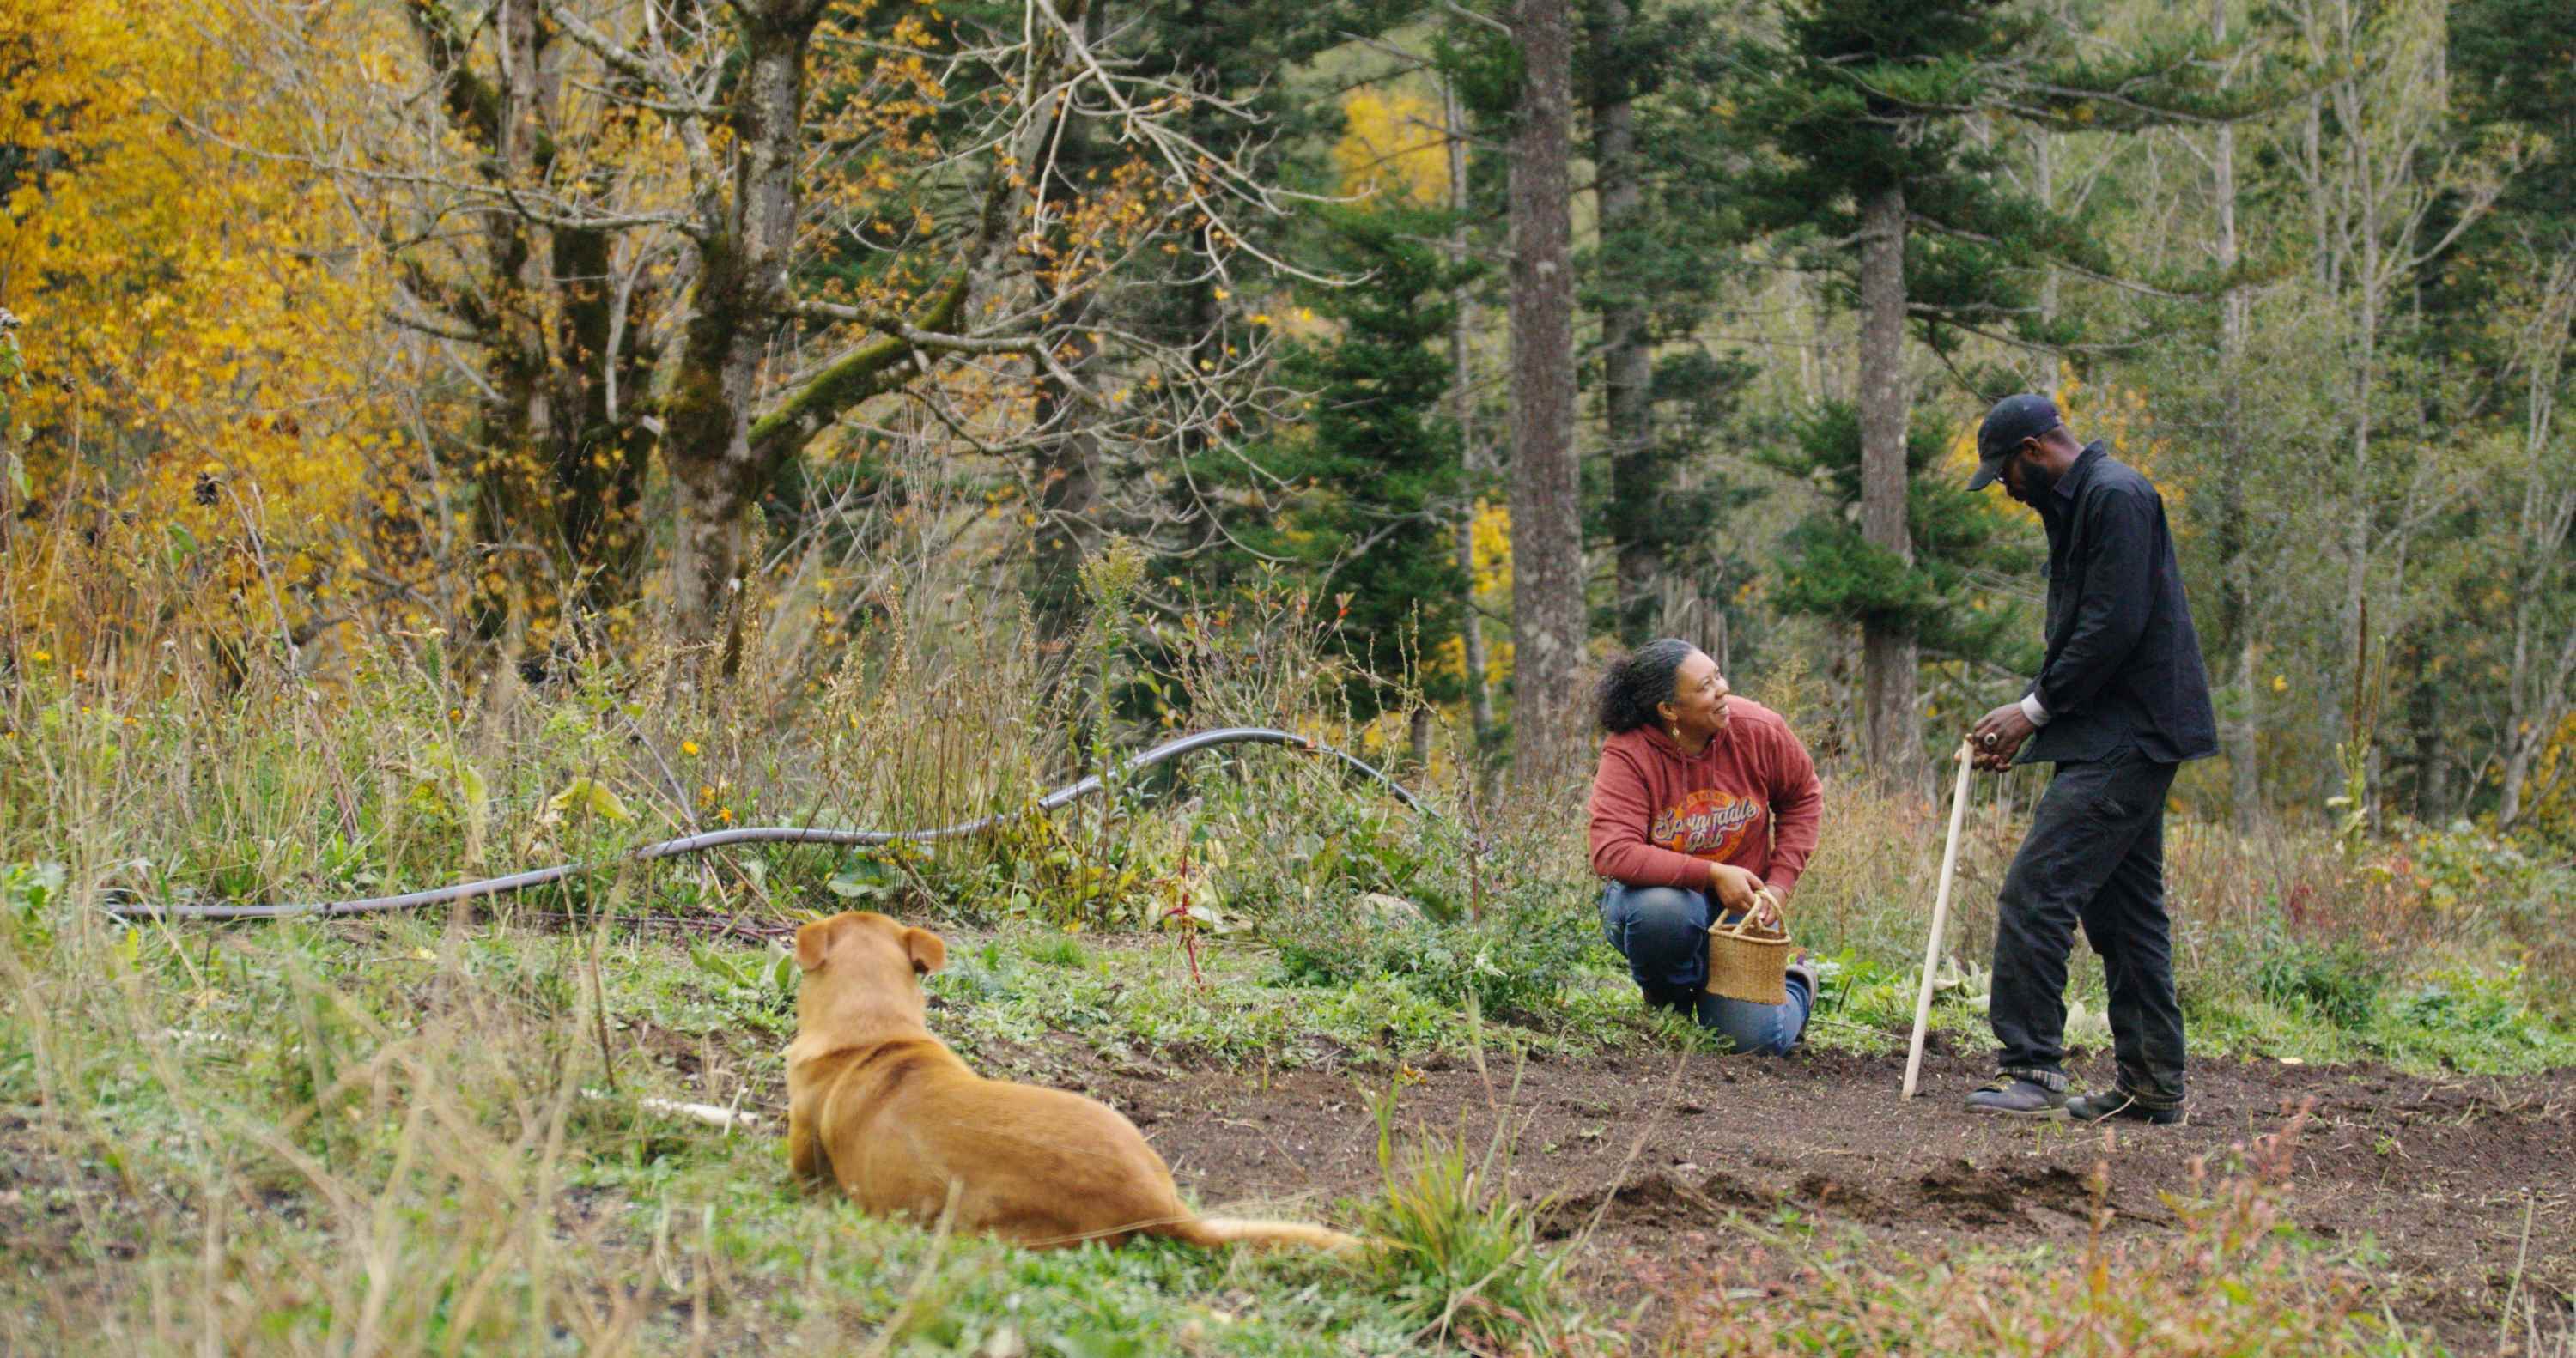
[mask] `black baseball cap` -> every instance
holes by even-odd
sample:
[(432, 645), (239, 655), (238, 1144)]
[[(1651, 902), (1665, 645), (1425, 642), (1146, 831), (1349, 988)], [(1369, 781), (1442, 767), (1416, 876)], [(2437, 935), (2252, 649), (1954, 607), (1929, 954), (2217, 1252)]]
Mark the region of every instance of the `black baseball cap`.
[(2004, 463), (2023, 440), (2041, 436), (2063, 424), (2057, 408), (2047, 397), (2032, 393), (2009, 396), (1996, 403), (1985, 417), (1977, 434), (1980, 464), (1969, 485), (1970, 490), (1980, 489), (2002, 477)]

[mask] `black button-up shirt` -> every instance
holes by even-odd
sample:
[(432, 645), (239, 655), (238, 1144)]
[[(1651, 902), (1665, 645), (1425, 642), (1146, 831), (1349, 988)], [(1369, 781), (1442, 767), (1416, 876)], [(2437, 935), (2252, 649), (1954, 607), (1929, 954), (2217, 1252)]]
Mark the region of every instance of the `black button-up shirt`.
[(2099, 440), (2088, 446), (2038, 506), (2050, 542), (2045, 660), (2031, 691), (2049, 719), (2021, 750), (2017, 762), (2093, 760), (2130, 746), (2154, 762), (2176, 763), (2218, 752), (2207, 676), (2160, 493), (2145, 476), (2114, 458)]

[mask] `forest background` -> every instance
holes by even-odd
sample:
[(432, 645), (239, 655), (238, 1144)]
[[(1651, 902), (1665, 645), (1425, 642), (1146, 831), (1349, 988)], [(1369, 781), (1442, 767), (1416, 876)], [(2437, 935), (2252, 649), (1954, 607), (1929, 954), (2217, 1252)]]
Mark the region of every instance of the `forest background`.
[(1243, 588), (1301, 591), (1331, 623), (1342, 700), (1378, 744), (1545, 780), (1582, 769), (1588, 669), (1621, 644), (1668, 633), (1698, 641), (1748, 695), (1812, 685), (1803, 734), (1831, 763), (1922, 788), (1959, 729), (2034, 672), (2042, 537), (2026, 510), (1964, 491), (1975, 418), (1996, 395), (2038, 388), (2166, 491), (2222, 712), (2226, 758), (2193, 768), (2177, 797), (2243, 829), (2269, 813), (2484, 825), (2556, 854), (2576, 842), (2576, 590), (2569, 587), (2576, 443), (2558, 422), (2576, 295), (2576, 99), (2565, 19), (2543, 0), (2033, 5), (1524, 0), (1501, 5), (530, 0), (86, 2), (0, 17), (0, 305), (10, 313), (0, 505), (5, 683), (114, 671), (143, 686), (189, 665), (331, 685), (435, 641), (471, 676), (543, 682), (591, 656), (678, 648), (687, 682), (812, 692), (896, 613), (1019, 629), (1060, 674), (1083, 612), (1077, 566), (1114, 543), (1137, 570), (1118, 717), (1189, 724), (1172, 657)]

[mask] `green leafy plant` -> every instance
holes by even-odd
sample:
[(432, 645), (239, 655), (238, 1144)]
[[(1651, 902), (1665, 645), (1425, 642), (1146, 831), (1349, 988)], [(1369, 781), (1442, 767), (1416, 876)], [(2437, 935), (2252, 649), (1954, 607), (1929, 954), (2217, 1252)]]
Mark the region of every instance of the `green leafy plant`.
[(2436, 972), (2386, 998), (2371, 1036), (2374, 1046), (2431, 1054), (2452, 1068), (2501, 1070), (2540, 1069), (2576, 1061), (2576, 1029), (2531, 1003), (2527, 980), (2517, 971), (2491, 977), (2455, 969)]
[(63, 864), (50, 862), (0, 864), (0, 907), (24, 944), (38, 946), (51, 941), (51, 917), (55, 904), (60, 900), (66, 878)]
[(1294, 985), (1338, 986), (1373, 977), (1390, 977), (1445, 1001), (1471, 998), (1484, 1012), (1500, 1017), (1540, 1019), (1553, 1011), (1591, 940), (1579, 914), (1542, 905), (1506, 906), (1477, 921), (1436, 922), (1401, 908), (1406, 902), (1378, 895), (1336, 892), (1286, 905), (1264, 925), (1283, 982)]
[(901, 895), (903, 884), (900, 873), (882, 858), (870, 856), (853, 856), (823, 884), (826, 891), (852, 909), (883, 909)]
[(2258, 964), (2255, 974), (2256, 988), (2275, 1004), (2307, 1006), (2340, 1027), (2357, 1030), (2368, 1025), (2389, 979), (2388, 963), (2356, 945), (2345, 942), (2322, 948), (2297, 942), (2276, 945)]
[(735, 956), (700, 944), (691, 948), (690, 958), (700, 973), (713, 981), (723, 999), (774, 1025), (793, 1015), (799, 976), (794, 957), (781, 949), (750, 957)]

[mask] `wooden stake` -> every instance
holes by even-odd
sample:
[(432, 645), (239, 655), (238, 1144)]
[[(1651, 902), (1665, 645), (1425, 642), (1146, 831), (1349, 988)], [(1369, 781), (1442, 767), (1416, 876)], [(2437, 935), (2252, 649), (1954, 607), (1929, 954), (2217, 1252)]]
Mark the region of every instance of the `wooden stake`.
[(1901, 1099), (1914, 1097), (1927, 1034), (1935, 970), (1938, 963), (1954, 877), (1972, 767), (1972, 745), (1963, 738), (1956, 756), (1958, 769), (1934, 909), (1922, 969)]

